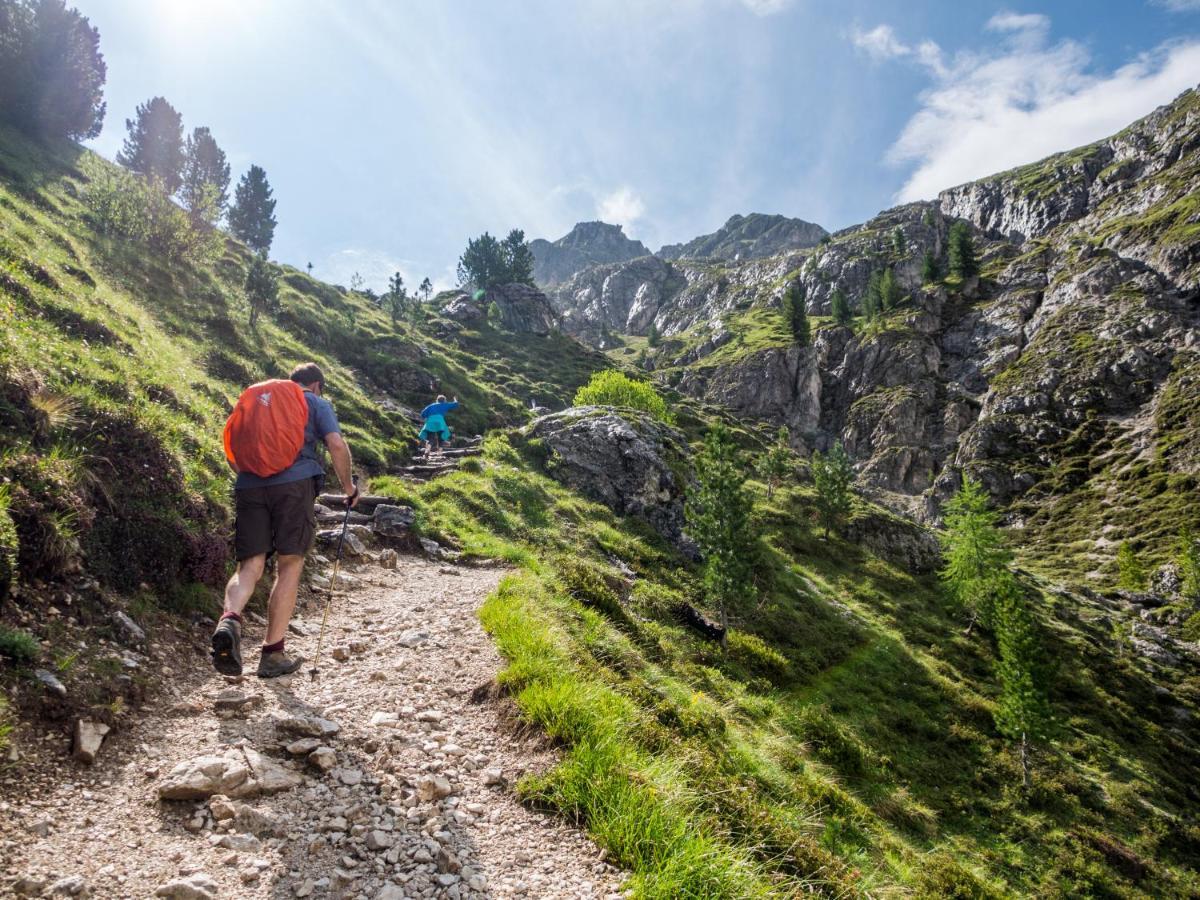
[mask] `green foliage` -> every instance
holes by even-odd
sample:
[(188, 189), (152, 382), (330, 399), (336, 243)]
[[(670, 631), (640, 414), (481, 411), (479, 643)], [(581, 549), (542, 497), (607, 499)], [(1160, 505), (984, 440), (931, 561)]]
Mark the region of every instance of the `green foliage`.
[(78, 10), (67, 8), (63, 0), (3, 0), (0, 4), (0, 116), (26, 132), (44, 139), (90, 140), (100, 134), (106, 109), (103, 99), (106, 65), (100, 52), (98, 32)]
[(1145, 589), (1146, 583), (1146, 571), (1133, 548), (1132, 544), (1127, 540), (1120, 544), (1117, 555), (1118, 581), (1118, 586), (1128, 591), (1140, 591)]
[(1185, 621), (1181, 630), (1181, 634), (1184, 640), (1194, 642), (1200, 642), (1200, 610), (1190, 615)]
[(649, 382), (634, 380), (617, 370), (609, 369), (595, 373), (587, 384), (576, 392), (573, 402), (575, 406), (597, 405), (629, 408), (645, 412), (662, 422), (669, 424), (674, 421), (664, 400)]
[(907, 254), (907, 241), (903, 230), (900, 226), (896, 226), (893, 230), (891, 235), (893, 255), (902, 260)]
[(817, 451), (813, 453), (810, 463), (810, 468), (816, 491), (816, 503), (819, 517), (824, 529), (825, 539), (829, 538), (831, 531), (839, 528), (849, 514), (852, 500), (853, 471), (849, 457), (840, 442), (836, 442), (827, 455)]
[(871, 274), (864, 294), (860, 302), (862, 313), (865, 319), (869, 322), (877, 321), (883, 311), (882, 288), (882, 273), (877, 270)]
[(218, 251), (221, 238), (207, 223), (194, 221), (168, 197), (161, 185), (109, 167), (92, 167), (92, 174), (83, 196), (90, 220), (98, 231), (107, 236), (118, 238), (140, 245), (166, 262), (204, 262), (212, 259)]
[(835, 288), (831, 296), (831, 314), (838, 325), (848, 325), (852, 321), (853, 315), (849, 303), (843, 290), (840, 286)]
[(242, 177), (235, 190), (234, 202), (228, 213), (228, 222), (231, 233), (254, 251), (262, 253), (269, 251), (277, 222), (274, 213), (276, 201), (264, 170), (256, 165), (252, 165)]
[(789, 432), (786, 426), (781, 426), (777, 433), (776, 440), (758, 460), (755, 465), (755, 473), (767, 486), (767, 498), (770, 499), (776, 486), (793, 470), (793, 454), (791, 449)]
[(162, 97), (155, 97), (137, 107), (135, 120), (126, 120), (128, 135), (116, 159), (119, 164), (159, 185), (166, 195), (171, 196), (180, 188), (185, 159), (184, 152), (182, 115)]
[(189, 212), (194, 224), (214, 227), (223, 215), (228, 201), (228, 190), (230, 182), (230, 168), (224, 152), (215, 141), (207, 127), (196, 127), (187, 139), (184, 150), (184, 161), (180, 194), (181, 205)]
[(1050, 721), (1050, 714), (1043, 671), (1040, 641), (1036, 626), (1020, 587), (1013, 575), (1005, 569), (1002, 574), (993, 577), (994, 617), (999, 656), (996, 669), (1000, 687), (1000, 697), (994, 716), (997, 728), (1004, 736), (1019, 742), (1025, 787), (1029, 786), (1028, 746), (1043, 739)]
[(893, 270), (889, 267), (882, 272), (878, 284), (879, 305), (882, 310), (889, 311), (895, 308), (899, 303), (902, 297), (902, 290), (897, 280)]
[(722, 424), (716, 424), (706, 434), (702, 450), (695, 458), (696, 486), (688, 493), (685, 509), (689, 535), (697, 542), (703, 561), (705, 594), (721, 611), (723, 626), (730, 606), (754, 593), (751, 574), (753, 536), (750, 530), (751, 497), (744, 488), (745, 474), (741, 454), (731, 433)]
[(1177, 542), (1176, 561), (1180, 570), (1181, 584), (1181, 593), (1184, 598), (1191, 600), (1200, 599), (1200, 547), (1190, 527), (1185, 525), (1178, 533)]
[(417, 289), (423, 299), (427, 302), (432, 294), (433, 286), (431, 279), (426, 276), (423, 279)]
[(18, 563), (19, 548), (17, 532), (10, 513), (11, 497), (11, 486), (7, 484), (0, 484), (0, 603), (6, 599), (19, 578)]
[(978, 274), (978, 265), (974, 243), (969, 226), (964, 222), (959, 221), (950, 227), (948, 238), (949, 271), (955, 276), (961, 278), (967, 278)]
[(659, 330), (655, 322), (651, 322), (647, 331), (647, 345), (652, 348), (656, 348), (659, 344), (661, 339)]
[(784, 293), (782, 301), (784, 317), (788, 325), (790, 333), (796, 344), (802, 347), (807, 346), (811, 341), (811, 331), (806, 309), (806, 301), (803, 283), (797, 280), (790, 285)]
[(397, 325), (398, 319), (410, 311), (410, 297), (404, 285), (403, 278), (400, 272), (395, 272), (390, 278), (387, 292), (382, 297), (383, 306), (390, 314), (393, 326)]
[(0, 654), (18, 664), (26, 664), (36, 660), (40, 652), (40, 646), (37, 640), (27, 632), (21, 630), (0, 626)]
[(529, 244), (525, 240), (523, 231), (514, 228), (501, 242), (486, 232), (478, 238), (468, 240), (468, 244), (457, 265), (457, 274), (460, 285), (487, 289), (513, 283), (534, 284), (532, 272), (534, 260)]
[(926, 284), (937, 282), (941, 276), (938, 260), (932, 250), (926, 250), (923, 256), (921, 270), (921, 274), (922, 282)]
[(255, 328), (261, 313), (276, 310), (278, 301), (278, 276), (275, 268), (267, 258), (264, 251), (254, 255), (248, 268), (244, 288), (245, 295), (250, 308), (250, 327)]
[(486, 311), (486, 319), (490, 326), (497, 329), (501, 326), (503, 318), (502, 310), (497, 302), (492, 301), (488, 303)]
[(1006, 547), (998, 525), (998, 513), (990, 508), (990, 500), (981, 483), (965, 474), (962, 485), (945, 507), (945, 530), (939, 535), (945, 560), (940, 575), (957, 606), (967, 611), (973, 623), (977, 620), (990, 628), (994, 621), (994, 609), (997, 593), (1007, 589), (1008, 569), (1012, 556)]
[(916, 897), (920, 900), (1000, 900), (1004, 895), (992, 888), (945, 853), (935, 853), (924, 856), (919, 865)]

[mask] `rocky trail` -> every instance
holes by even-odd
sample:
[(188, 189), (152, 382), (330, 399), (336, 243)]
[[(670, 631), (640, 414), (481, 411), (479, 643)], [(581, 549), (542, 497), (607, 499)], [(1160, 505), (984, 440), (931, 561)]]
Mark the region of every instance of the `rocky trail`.
[[(272, 680), (220, 677), (209, 666), (205, 626), (196, 626), (190, 644), (161, 671), (166, 683), (132, 725), (106, 738), (92, 767), (71, 759), (59, 742), (46, 741), (44, 765), (0, 781), (0, 893), (9, 896), (125, 898), (397, 898), (620, 897), (622, 876), (581, 833), (518, 802), (512, 789), (517, 778), (551, 766), (554, 755), (541, 739), (516, 728), (511, 706), (487, 688), (502, 663), (475, 612), (503, 575), (500, 569), (448, 565), (445, 559), (383, 552), (358, 554), (342, 565), (348, 577), (334, 598), (318, 678), (310, 678), (308, 662), (296, 676)], [(316, 650), (324, 592), (319, 590), (296, 612), (288, 646), (311, 660)], [(243, 641), (247, 673), (253, 673), (263, 622), (251, 616)], [(311, 559), (313, 585), (328, 584), (328, 559)]]

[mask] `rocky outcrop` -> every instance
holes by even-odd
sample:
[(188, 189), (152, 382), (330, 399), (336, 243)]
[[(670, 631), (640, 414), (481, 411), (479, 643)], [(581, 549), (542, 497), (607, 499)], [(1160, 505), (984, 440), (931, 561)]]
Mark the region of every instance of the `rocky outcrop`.
[(553, 242), (542, 239), (531, 240), (530, 245), (535, 261), (533, 275), (537, 284), (549, 287), (567, 281), (577, 273), (590, 266), (619, 262), (650, 255), (650, 251), (639, 241), (624, 236), (622, 226), (593, 221), (579, 223), (565, 236)]
[(488, 289), (484, 298), (484, 304), (495, 303), (500, 311), (501, 326), (510, 331), (540, 335), (549, 334), (558, 327), (558, 317), (545, 294), (533, 287), (523, 284), (509, 284)]
[(550, 453), (547, 469), (555, 479), (621, 514), (641, 518), (681, 551), (693, 556), (694, 544), (683, 534), (684, 522), (683, 500), (687, 475), (686, 442), (680, 433), (639, 411), (590, 406), (575, 407), (537, 419), (526, 428), (526, 436), (540, 440)]
[(716, 232), (696, 238), (684, 244), (667, 245), (660, 249), (657, 255), (665, 259), (706, 258), (739, 261), (776, 256), (786, 252), (814, 246), (829, 233), (820, 226), (803, 220), (774, 215), (754, 213), (744, 216), (735, 214)]

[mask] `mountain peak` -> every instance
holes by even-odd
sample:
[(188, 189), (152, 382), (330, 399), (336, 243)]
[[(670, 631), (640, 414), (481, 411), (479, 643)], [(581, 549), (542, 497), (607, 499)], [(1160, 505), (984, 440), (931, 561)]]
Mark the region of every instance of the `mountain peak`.
[(663, 246), (656, 255), (668, 259), (693, 258), (715, 258), (733, 261), (774, 256), (784, 252), (815, 246), (828, 232), (821, 226), (801, 219), (791, 218), (778, 214), (749, 213), (732, 215), (718, 231), (698, 237), (687, 243)]
[(564, 282), (588, 265), (620, 262), (652, 254), (640, 241), (627, 238), (621, 225), (596, 220), (577, 223), (568, 234), (553, 242), (542, 239), (531, 241), (530, 246), (535, 258), (534, 278), (540, 284), (549, 286)]

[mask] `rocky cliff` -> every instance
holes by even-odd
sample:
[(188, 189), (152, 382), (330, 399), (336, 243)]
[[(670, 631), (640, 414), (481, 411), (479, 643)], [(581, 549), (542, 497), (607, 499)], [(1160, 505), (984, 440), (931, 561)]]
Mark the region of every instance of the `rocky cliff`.
[(626, 237), (621, 226), (596, 221), (578, 223), (567, 235), (553, 242), (543, 239), (535, 239), (529, 244), (535, 258), (534, 277), (538, 285), (549, 286), (559, 284), (590, 265), (613, 263), (651, 255), (650, 251), (639, 241)]
[[(1173, 533), (1185, 520), (1200, 525), (1200, 505), (1193, 503), (1200, 470), (1200, 199), (1200, 100), (1193, 90), (1106, 141), (944, 192), (936, 201), (899, 206), (816, 246), (747, 262), (644, 259), (584, 270), (551, 294), (568, 331), (611, 348), (654, 327), (663, 340), (645, 353), (645, 367), (685, 394), (722, 404), (748, 419), (790, 426), (796, 446), (822, 449), (840, 440), (853, 456), (864, 484), (879, 488), (893, 505), (932, 519), (965, 470), (981, 478), (1031, 545), (1080, 574), (1111, 575), (1116, 544), (1129, 538), (1153, 557), (1166, 554)], [(841, 290), (857, 313), (872, 274), (892, 270), (902, 296), (878, 321), (837, 325), (829, 316), (833, 292)], [(959, 219), (970, 224), (981, 267), (978, 278), (946, 277), (948, 228)], [(786, 286), (803, 288), (815, 331), (810, 347), (796, 347), (784, 328), (778, 304)], [(927, 252), (940, 264), (941, 277), (925, 280), (921, 266)]]
[(664, 259), (705, 258), (739, 261), (775, 256), (787, 251), (812, 247), (828, 234), (821, 226), (803, 220), (759, 213), (752, 213), (746, 216), (734, 215), (716, 232), (696, 238), (684, 244), (666, 245), (656, 254)]

